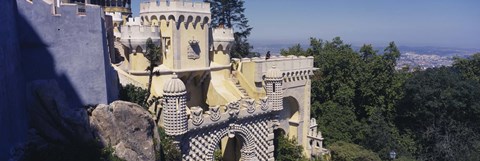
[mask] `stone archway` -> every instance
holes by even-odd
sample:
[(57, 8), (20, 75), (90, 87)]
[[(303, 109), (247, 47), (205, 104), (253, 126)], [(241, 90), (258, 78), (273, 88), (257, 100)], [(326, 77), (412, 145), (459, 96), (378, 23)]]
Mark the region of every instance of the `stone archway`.
[(273, 152), (274, 148), (273, 141), (273, 123), (270, 117), (264, 115), (257, 118), (249, 118), (251, 119), (235, 122), (226, 122), (217, 126), (206, 127), (200, 130), (190, 131), (187, 136), (182, 138), (181, 148), (183, 156), (183, 160), (214, 160), (214, 153), (216, 149), (221, 148), (221, 142), (222, 138), (230, 136), (229, 138), (237, 138), (241, 146), (239, 155), (241, 160), (268, 160), (273, 159)]
[(236, 136), (232, 137), (229, 137), (228, 135), (223, 138), (222, 137), (221, 145), (223, 160), (226, 161), (239, 161), (241, 157), (241, 148), (245, 146), (243, 145), (245, 141), (240, 137)]
[(214, 158), (213, 154), (215, 150), (221, 141), (221, 139), (227, 136), (231, 138), (237, 137), (238, 140), (242, 142), (242, 146), (240, 150), (240, 155), (242, 160), (256, 160), (255, 151), (255, 141), (249, 130), (245, 127), (241, 125), (237, 124), (230, 124), (230, 125), (218, 132), (217, 135), (213, 136), (208, 147), (206, 154), (206, 159), (209, 160), (213, 160)]
[(284, 108), (285, 106), (287, 113), (288, 125), (288, 134), (289, 138), (294, 138), (298, 137), (298, 130), (300, 122), (299, 104), (297, 100), (294, 97), (290, 96), (288, 97), (284, 97), (283, 100)]

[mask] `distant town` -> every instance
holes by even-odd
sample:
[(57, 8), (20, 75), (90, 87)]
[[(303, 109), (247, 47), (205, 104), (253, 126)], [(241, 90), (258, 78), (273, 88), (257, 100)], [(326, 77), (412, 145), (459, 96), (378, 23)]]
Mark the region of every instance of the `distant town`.
[[(417, 69), (424, 70), (428, 68), (434, 68), (444, 66), (451, 66), (455, 57), (459, 57), (464, 58), (476, 53), (480, 52), (480, 48), (459, 48), (437, 47), (429, 46), (425, 47), (421, 47), (399, 46), (399, 50), (400, 50), (402, 54), (400, 58), (397, 62), (396, 70), (405, 69), (407, 66), (410, 70)], [(282, 44), (258, 45), (254, 44), (253, 52), (256, 52), (263, 56), (267, 51), (271, 51), (272, 55), (279, 55), (281, 49), (287, 49), (295, 44)], [(380, 55), (383, 51), (384, 47), (374, 47)], [(351, 46), (357, 51), (360, 49), (360, 46)], [(301, 44), (302, 48), (306, 48), (309, 46), (306, 44)]]

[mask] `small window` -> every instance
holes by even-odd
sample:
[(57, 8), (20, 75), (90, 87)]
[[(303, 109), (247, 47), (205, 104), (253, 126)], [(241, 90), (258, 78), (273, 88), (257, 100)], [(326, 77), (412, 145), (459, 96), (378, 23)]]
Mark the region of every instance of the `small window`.
[(276, 92), (276, 85), (277, 84), (273, 83), (273, 92)]
[(176, 110), (178, 114), (180, 111), (180, 102), (178, 98), (176, 100)]

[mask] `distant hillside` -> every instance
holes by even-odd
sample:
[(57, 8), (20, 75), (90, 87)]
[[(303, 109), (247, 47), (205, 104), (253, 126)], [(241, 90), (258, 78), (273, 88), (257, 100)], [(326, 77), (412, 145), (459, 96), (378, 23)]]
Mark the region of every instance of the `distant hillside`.
[[(420, 47), (402, 46), (398, 47), (401, 52), (401, 56), (397, 63), (397, 69), (401, 69), (406, 66), (412, 67), (419, 67), (420, 69), (433, 68), (443, 66), (451, 66), (453, 62), (453, 57), (466, 57), (475, 53), (480, 52), (480, 49), (470, 48), (462, 48), (440, 47), (428, 46)], [(254, 52), (258, 52), (261, 55), (265, 55), (269, 50), (272, 55), (279, 55), (281, 50), (282, 49), (286, 49), (296, 44), (254, 44)], [(379, 54), (382, 54), (385, 47), (378, 47), (374, 46), (374, 50), (377, 50)], [(359, 51), (362, 46), (351, 46), (355, 51)], [(304, 49), (308, 48), (309, 44), (300, 44)]]
[[(446, 57), (451, 57), (455, 56), (464, 57), (475, 53), (480, 52), (480, 48), (461, 48), (441, 47), (429, 46), (419, 47), (403, 46), (399, 46), (399, 50), (400, 50), (402, 54), (409, 53), (414, 53), (420, 55), (436, 55)], [(286, 49), (296, 44), (274, 44), (258, 43), (254, 45), (253, 43), (254, 47), (253, 51), (261, 54), (262, 55), (266, 54), (267, 51), (271, 51), (272, 54), (275, 55), (279, 54), (281, 49)], [(375, 50), (379, 51), (379, 53), (382, 53), (385, 47), (379, 46), (381, 47), (374, 46)], [(360, 46), (352, 46), (353, 49), (357, 51), (362, 47)], [(306, 44), (301, 44), (302, 47), (306, 48), (310, 45)]]

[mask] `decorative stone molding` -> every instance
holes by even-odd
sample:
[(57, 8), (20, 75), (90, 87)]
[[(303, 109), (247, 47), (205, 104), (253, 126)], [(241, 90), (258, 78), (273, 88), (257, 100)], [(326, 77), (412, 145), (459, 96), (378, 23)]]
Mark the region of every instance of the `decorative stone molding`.
[(263, 97), (265, 98), (260, 98), (258, 104), (263, 111), (267, 111), (269, 107), (268, 106), (268, 97)]
[(251, 114), (252, 113), (254, 113), (256, 109), (255, 104), (255, 100), (253, 99), (248, 99), (244, 98), (243, 100), (242, 98), (242, 106), (247, 109), (247, 112)]
[(310, 128), (307, 134), (307, 138), (309, 145), (308, 149), (310, 149), (310, 151), (311, 155), (316, 156), (320, 156), (326, 153), (330, 153), (329, 152), (328, 150), (323, 148), (323, 141), (324, 139), (321, 132), (317, 131), (317, 125), (316, 120), (315, 118), (311, 118), (310, 121)]
[(209, 107), (210, 109), (209, 108), (210, 112), (210, 117), (211, 121), (215, 122), (219, 120), (220, 120), (221, 116), (220, 111), (220, 106), (212, 106), (214, 107)]
[(240, 111), (240, 107), (238, 106), (240, 106), (238, 101), (235, 101), (228, 103), (226, 107), (227, 107), (227, 110), (231, 117), (237, 117)]
[(200, 50), (199, 41), (197, 40), (190, 40), (189, 43), (187, 51), (187, 56), (189, 59), (193, 59), (194, 60), (200, 58)]
[(192, 124), (196, 125), (194, 126), (199, 126), (204, 122), (203, 115), (203, 109), (200, 107), (192, 107), (191, 110), (191, 116)]

